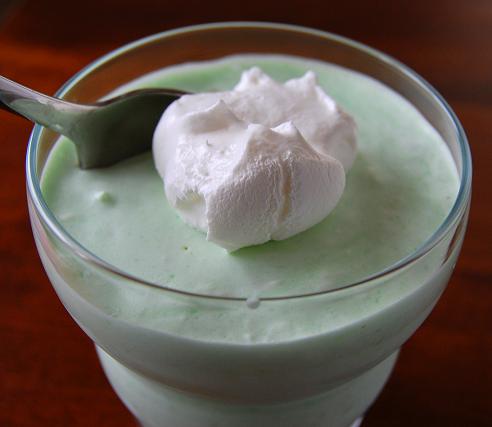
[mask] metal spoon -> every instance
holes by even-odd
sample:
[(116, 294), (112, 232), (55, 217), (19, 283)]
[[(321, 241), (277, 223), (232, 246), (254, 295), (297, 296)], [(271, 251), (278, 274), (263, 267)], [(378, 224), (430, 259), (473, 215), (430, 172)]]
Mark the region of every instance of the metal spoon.
[(0, 108), (20, 115), (69, 138), (75, 144), (80, 167), (85, 169), (109, 166), (120, 161), (138, 154), (151, 148), (153, 133), (159, 119), (168, 105), (186, 93), (172, 89), (145, 89), (133, 91), (107, 100), (87, 105), (72, 103), (38, 93), (6, 78), (0, 76)]

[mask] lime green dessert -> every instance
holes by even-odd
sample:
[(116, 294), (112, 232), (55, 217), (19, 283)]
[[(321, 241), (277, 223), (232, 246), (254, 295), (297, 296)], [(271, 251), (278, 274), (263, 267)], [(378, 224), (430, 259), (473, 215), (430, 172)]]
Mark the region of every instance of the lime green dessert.
[(166, 200), (162, 181), (155, 169), (151, 152), (106, 169), (79, 170), (73, 145), (65, 139), (59, 140), (50, 154), (41, 182), (46, 202), (64, 229), (93, 254), (125, 273), (155, 284), (151, 286), (135, 282), (61, 248), (45, 250), (43, 233), (36, 239), (47, 273), (69, 312), (95, 341), (104, 370), (117, 393), (145, 427), (346, 427), (359, 425), (357, 420), (376, 398), (394, 366), (398, 350), (432, 310), (448, 279), (459, 251), (446, 249), (451, 233), (423, 257), (405, 267), (359, 285), (343, 287), (391, 267), (425, 243), (445, 219), (455, 201), (460, 181), (450, 152), (439, 134), (408, 101), (374, 79), (330, 64), (285, 56), (248, 55), (170, 67), (129, 83), (119, 91), (149, 86), (174, 87), (193, 92), (232, 89), (245, 69), (255, 66), (281, 82), (311, 70), (317, 74), (319, 85), (355, 120), (358, 130), (358, 155), (346, 179), (345, 189), (337, 206), (322, 222), (286, 240), (246, 247), (231, 253), (209, 241), (204, 234), (184, 223)]
[(51, 156), (50, 163), (44, 174), (42, 185), (47, 202), (65, 229), (94, 254), (127, 272), (163, 286), (205, 294), (246, 297), (258, 292), (260, 297), (311, 293), (342, 286), (378, 272), (411, 253), (428, 238), (444, 219), (453, 204), (459, 184), (456, 169), (446, 146), (438, 134), (408, 102), (376, 81), (345, 69), (325, 64), (271, 56), (267, 57), (232, 57), (221, 61), (175, 67), (145, 78), (126, 87), (152, 86), (175, 87), (190, 91), (212, 91), (229, 88), (237, 82), (242, 70), (257, 65), (277, 80), (299, 77), (309, 68), (317, 74), (320, 86), (354, 117), (358, 127), (359, 152), (353, 167), (348, 173), (346, 187), (340, 202), (325, 220), (305, 232), (288, 239), (245, 248), (231, 254), (205, 239), (204, 234), (185, 224), (166, 201), (161, 180), (155, 170), (150, 152), (107, 169), (85, 171), (77, 168), (75, 150), (69, 141), (61, 140)]

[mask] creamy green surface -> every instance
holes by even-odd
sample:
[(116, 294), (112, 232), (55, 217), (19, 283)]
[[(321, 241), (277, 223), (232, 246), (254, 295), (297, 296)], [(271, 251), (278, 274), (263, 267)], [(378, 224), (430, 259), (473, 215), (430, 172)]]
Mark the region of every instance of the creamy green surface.
[(450, 153), (439, 135), (407, 101), (381, 84), (365, 76), (334, 66), (286, 57), (264, 56), (240, 56), (217, 61), (171, 68), (149, 76), (125, 87), (153, 86), (174, 87), (191, 91), (207, 91), (231, 88), (238, 80), (242, 70), (256, 64), (278, 81), (296, 77), (310, 69), (317, 72), (319, 83), (357, 122), (359, 151), (353, 167), (348, 173), (345, 191), (336, 209), (321, 223), (287, 240), (242, 249), (231, 254), (207, 240), (204, 234), (186, 225), (166, 201), (162, 181), (154, 169), (151, 153), (128, 160), (110, 168), (86, 171), (77, 168), (74, 148), (69, 141), (61, 139), (52, 152), (42, 180), (42, 190), (48, 204), (67, 231), (99, 257), (132, 274), (163, 285), (185, 290), (231, 296), (272, 295), (292, 295), (338, 287), (377, 272), (409, 254), (422, 244), (441, 224), (454, 202), (458, 190), (459, 180)]

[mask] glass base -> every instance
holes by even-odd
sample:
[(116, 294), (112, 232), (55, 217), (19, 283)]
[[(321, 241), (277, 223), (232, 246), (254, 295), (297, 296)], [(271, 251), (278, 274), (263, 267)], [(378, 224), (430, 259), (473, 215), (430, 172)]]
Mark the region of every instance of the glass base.
[[(359, 417), (354, 423), (352, 423), (350, 427), (360, 427), (362, 425), (363, 417)], [(137, 418), (135, 418), (136, 424), (137, 426), (142, 427), (146, 427), (142, 424), (141, 424)]]
[[(179, 391), (130, 369), (113, 358), (100, 348), (96, 347), (103, 368), (111, 384), (118, 395), (143, 427), (201, 427), (205, 426), (228, 427), (249, 427), (263, 424), (266, 419), (271, 426), (298, 427), (305, 425), (337, 427), (359, 427), (362, 421), (361, 417), (351, 422), (358, 415), (365, 412), (378, 395), (390, 374), (397, 357), (397, 351), (379, 364), (347, 382), (311, 399), (283, 403), (280, 411), (277, 404), (265, 405), (250, 405), (234, 404), (215, 399), (204, 398), (199, 395)], [(350, 406), (345, 405), (350, 397)]]

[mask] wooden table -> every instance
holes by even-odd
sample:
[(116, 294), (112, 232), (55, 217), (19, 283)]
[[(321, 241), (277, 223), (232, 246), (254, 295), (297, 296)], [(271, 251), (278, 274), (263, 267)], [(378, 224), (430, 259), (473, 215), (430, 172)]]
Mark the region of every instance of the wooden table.
[[(367, 416), (364, 427), (457, 426), (492, 426), (492, 292), (491, 239), (492, 93), (492, 1), (415, 1), (319, 2), (310, 0), (286, 2), (281, 8), (267, 1), (225, 2), (138, 0), (83, 0), (75, 8), (66, 0), (40, 0), (14, 1), (10, 10), (3, 7), (12, 0), (0, 0), (0, 73), (51, 94), (77, 70), (100, 55), (124, 43), (148, 34), (183, 25), (210, 21), (253, 20), (288, 22), (329, 30), (364, 42), (390, 54), (412, 67), (434, 85), (452, 105), (467, 131), (474, 156), (474, 195), (469, 228), (461, 257), (448, 289), (429, 319), (404, 348), (396, 370), (384, 392)], [(20, 118), (0, 112), (0, 216), (0, 264), (3, 278), (0, 289), (0, 426), (120, 426), (135, 426), (132, 418), (111, 390), (98, 364), (92, 344), (65, 312), (43, 271), (33, 244), (25, 204), (24, 163), (25, 149), (31, 126)]]

